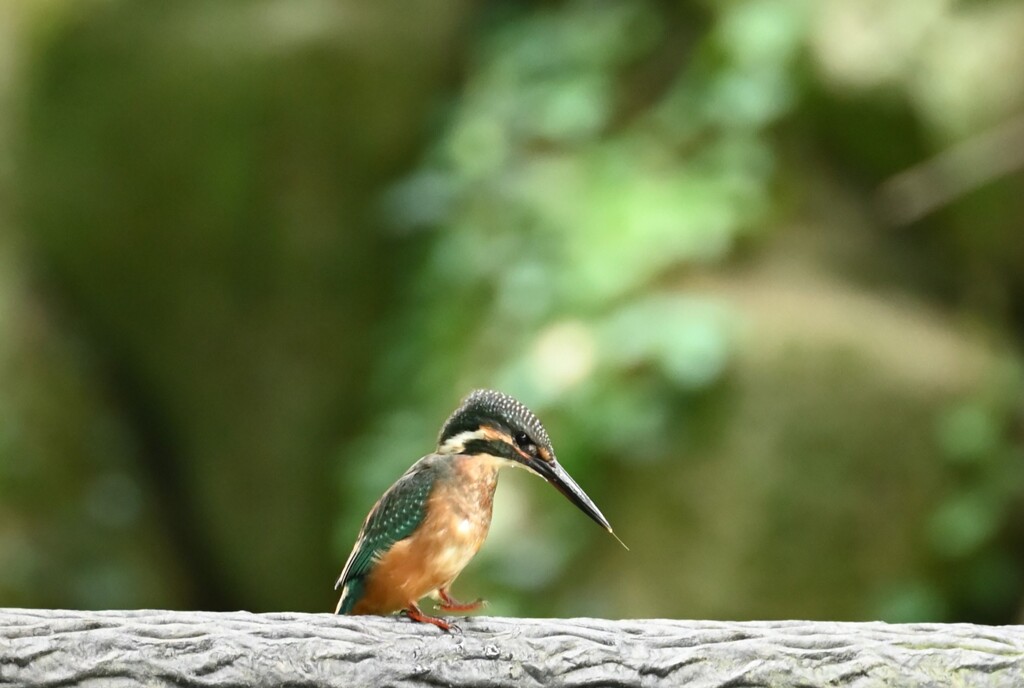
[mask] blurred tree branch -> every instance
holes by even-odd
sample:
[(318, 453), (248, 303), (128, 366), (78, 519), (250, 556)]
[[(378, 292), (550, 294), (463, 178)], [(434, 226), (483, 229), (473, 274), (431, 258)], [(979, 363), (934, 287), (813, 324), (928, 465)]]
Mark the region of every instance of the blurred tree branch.
[(971, 137), (944, 151), (889, 178), (878, 190), (878, 203), (888, 221), (897, 226), (910, 224), (951, 203), (966, 194), (1003, 176), (1024, 168), (1024, 115), (1020, 115), (998, 126)]

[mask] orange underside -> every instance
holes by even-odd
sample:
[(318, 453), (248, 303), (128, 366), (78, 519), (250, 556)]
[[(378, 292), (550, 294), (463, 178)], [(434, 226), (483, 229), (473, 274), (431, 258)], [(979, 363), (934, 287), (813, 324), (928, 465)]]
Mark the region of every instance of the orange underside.
[(415, 536), (395, 544), (381, 559), (365, 581), (363, 594), (352, 610), (352, 614), (389, 614), (409, 607), (421, 598), (429, 594), (448, 582), (429, 566), (425, 566), (423, 562), (429, 559), (429, 550)]
[(462, 464), (462, 479), (436, 489), (431, 496), (425, 521), (412, 536), (396, 543), (381, 557), (365, 580), (363, 594), (352, 610), (353, 614), (387, 614), (409, 608), (422, 598), (442, 588), (447, 589), (482, 545), (489, 527), (492, 498), (497, 467), (478, 460)]

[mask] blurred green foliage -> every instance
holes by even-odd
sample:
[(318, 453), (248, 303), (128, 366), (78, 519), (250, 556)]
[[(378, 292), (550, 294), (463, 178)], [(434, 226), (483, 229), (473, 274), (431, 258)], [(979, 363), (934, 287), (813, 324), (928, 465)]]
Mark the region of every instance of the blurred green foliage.
[(121, 0), (101, 3), (13, 3), (5, 9), (10, 43), (0, 58), (1, 195), (15, 200), (0, 220), (0, 605), (99, 607), (148, 606), (328, 610), (333, 582), (367, 509), (410, 463), (428, 451), (446, 414), (472, 387), (494, 386), (521, 398), (545, 420), (561, 461), (594, 498), (632, 550), (626, 552), (542, 483), (523, 474), (502, 476), (490, 539), (455, 589), (486, 596), (496, 614), (1020, 621), (1024, 603), (1021, 335), (1024, 331), (1023, 159), (1010, 155), (1024, 111), (1024, 3), (854, 0), (606, 1), (405, 5), (335, 1), (296, 5), (268, 1), (159, 5)]

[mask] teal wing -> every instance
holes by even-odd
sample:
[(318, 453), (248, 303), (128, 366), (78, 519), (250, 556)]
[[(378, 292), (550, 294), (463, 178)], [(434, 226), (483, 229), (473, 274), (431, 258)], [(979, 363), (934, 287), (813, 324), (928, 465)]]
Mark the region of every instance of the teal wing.
[(354, 548), (335, 586), (343, 590), (335, 613), (348, 614), (362, 596), (365, 579), (378, 559), (382, 556), (397, 542), (410, 536), (422, 522), (426, 514), (427, 502), (435, 482), (433, 473), (422, 459), (395, 483), (380, 499), (366, 518)]

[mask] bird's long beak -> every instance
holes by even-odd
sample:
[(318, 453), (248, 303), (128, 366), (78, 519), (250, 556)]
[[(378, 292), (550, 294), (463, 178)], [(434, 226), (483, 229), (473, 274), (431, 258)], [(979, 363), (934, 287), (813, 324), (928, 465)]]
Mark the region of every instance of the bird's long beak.
[(555, 460), (549, 461), (537, 458), (524, 462), (526, 466), (546, 480), (600, 526), (609, 532), (613, 532), (608, 521), (595, 504), (564, 469)]

